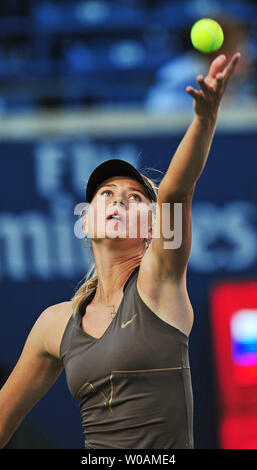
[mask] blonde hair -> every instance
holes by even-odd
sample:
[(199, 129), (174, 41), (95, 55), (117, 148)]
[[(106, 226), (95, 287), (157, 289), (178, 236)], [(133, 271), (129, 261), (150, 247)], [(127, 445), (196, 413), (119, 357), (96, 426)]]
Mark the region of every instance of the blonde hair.
[[(83, 302), (91, 293), (97, 286), (98, 282), (98, 275), (96, 265), (94, 259), (86, 275), (82, 279), (80, 282), (82, 284), (76, 291), (72, 298), (70, 299), (72, 302), (73, 313), (79, 310)], [(158, 190), (158, 186), (154, 179), (150, 179), (149, 177), (142, 173), (140, 173), (144, 179), (146, 179), (151, 186), (155, 193), (157, 198)], [(163, 174), (161, 171), (153, 168), (147, 168), (143, 171), (151, 170), (158, 171)], [(149, 246), (147, 242), (145, 242), (144, 252)], [(90, 251), (92, 255), (94, 254), (91, 246)]]

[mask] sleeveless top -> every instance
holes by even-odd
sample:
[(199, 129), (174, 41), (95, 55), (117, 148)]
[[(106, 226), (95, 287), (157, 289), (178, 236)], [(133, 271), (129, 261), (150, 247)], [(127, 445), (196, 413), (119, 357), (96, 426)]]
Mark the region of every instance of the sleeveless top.
[(100, 338), (95, 338), (82, 330), (81, 323), (86, 306), (94, 297), (96, 288), (85, 299), (79, 311), (73, 313), (68, 322), (61, 341), (60, 350), (68, 387), (72, 395), (79, 403), (83, 430), (85, 434), (85, 449), (182, 449), (193, 448), (193, 399), (190, 368), (188, 354), (188, 337), (179, 330), (161, 319), (144, 303), (137, 289), (137, 281), (140, 264), (131, 273), (123, 288), (123, 297), (116, 315), (104, 333)]

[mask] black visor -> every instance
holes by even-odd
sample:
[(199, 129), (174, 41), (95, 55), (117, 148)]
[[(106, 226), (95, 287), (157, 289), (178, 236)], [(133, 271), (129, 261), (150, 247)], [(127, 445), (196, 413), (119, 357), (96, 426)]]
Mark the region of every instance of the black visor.
[(131, 177), (141, 183), (144, 187), (147, 193), (150, 200), (156, 202), (157, 198), (155, 193), (152, 187), (149, 183), (146, 178), (139, 173), (136, 168), (129, 163), (123, 160), (119, 159), (112, 159), (104, 162), (94, 169), (89, 178), (86, 191), (86, 200), (89, 204), (91, 202), (100, 184), (101, 184), (106, 180), (112, 177), (117, 176), (127, 176)]

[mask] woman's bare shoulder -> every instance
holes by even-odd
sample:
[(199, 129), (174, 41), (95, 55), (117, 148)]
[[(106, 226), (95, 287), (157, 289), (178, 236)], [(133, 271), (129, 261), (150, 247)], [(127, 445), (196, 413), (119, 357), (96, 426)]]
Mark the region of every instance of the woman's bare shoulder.
[(51, 328), (55, 323), (64, 322), (68, 319), (72, 313), (72, 301), (64, 301), (59, 303), (51, 305), (47, 307), (42, 311), (37, 320), (37, 324), (38, 323), (43, 326), (42, 327), (46, 326), (47, 328), (48, 324)]
[(60, 317), (68, 315), (72, 313), (72, 301), (65, 301), (51, 305), (47, 307), (43, 310), (41, 315), (45, 317), (46, 319), (49, 318)]
[(60, 345), (65, 329), (70, 318), (72, 314), (72, 301), (64, 301), (59, 303), (48, 306), (40, 315), (37, 321), (41, 327), (44, 332), (45, 344), (45, 349), (47, 353), (59, 359), (60, 359), (59, 348), (60, 350)]

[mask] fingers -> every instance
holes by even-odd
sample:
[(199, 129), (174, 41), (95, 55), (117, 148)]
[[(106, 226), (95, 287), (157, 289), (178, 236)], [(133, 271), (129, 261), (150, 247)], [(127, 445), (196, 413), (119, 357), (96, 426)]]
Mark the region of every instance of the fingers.
[(197, 78), (198, 85), (205, 95), (210, 96), (211, 94), (214, 90), (210, 87), (207, 84), (202, 75), (199, 75)]
[(187, 87), (186, 88), (186, 92), (195, 99), (199, 99), (197, 98), (202, 97), (202, 93), (199, 91), (194, 89), (193, 87), (189, 86)]
[(239, 61), (241, 57), (241, 55), (240, 53), (236, 53), (236, 55), (235, 53), (227, 66), (226, 66), (221, 75), (225, 80), (227, 82), (233, 72)]
[[(189, 86), (186, 89), (187, 93), (195, 99), (204, 98), (212, 98), (215, 94), (218, 96), (224, 92), (225, 88), (230, 77), (238, 63), (241, 57), (240, 53), (235, 53), (232, 58), (222, 72), (222, 69), (226, 63), (226, 59), (225, 55), (219, 55), (212, 63), (209, 72), (208, 76), (204, 79), (202, 74), (197, 77), (197, 81), (200, 88), (200, 91), (194, 89), (193, 87)], [(211, 84), (211, 86), (208, 84), (208, 80)]]
[(219, 72), (216, 76), (216, 90), (219, 94), (220, 93), (223, 87), (223, 93), (227, 85), (228, 81), (234, 70), (239, 61), (241, 56), (240, 53), (235, 53), (237, 54), (234, 54), (230, 62), (229, 63), (222, 72)]
[(201, 90), (197, 90), (190, 86), (189, 85), (186, 89), (187, 93), (191, 95), (195, 99), (207, 97), (210, 98), (211, 95), (214, 90), (208, 86), (204, 79), (202, 75), (201, 75), (197, 77), (197, 81), (199, 85), (200, 89)]
[(218, 75), (217, 73), (216, 80), (216, 93), (219, 94), (220, 94), (223, 84), (223, 80), (224, 80), (222, 75), (220, 72)]
[(215, 58), (211, 64), (208, 75), (211, 78), (215, 78), (217, 74), (218, 73), (223, 69), (226, 63), (226, 56), (223, 54), (222, 54)]

